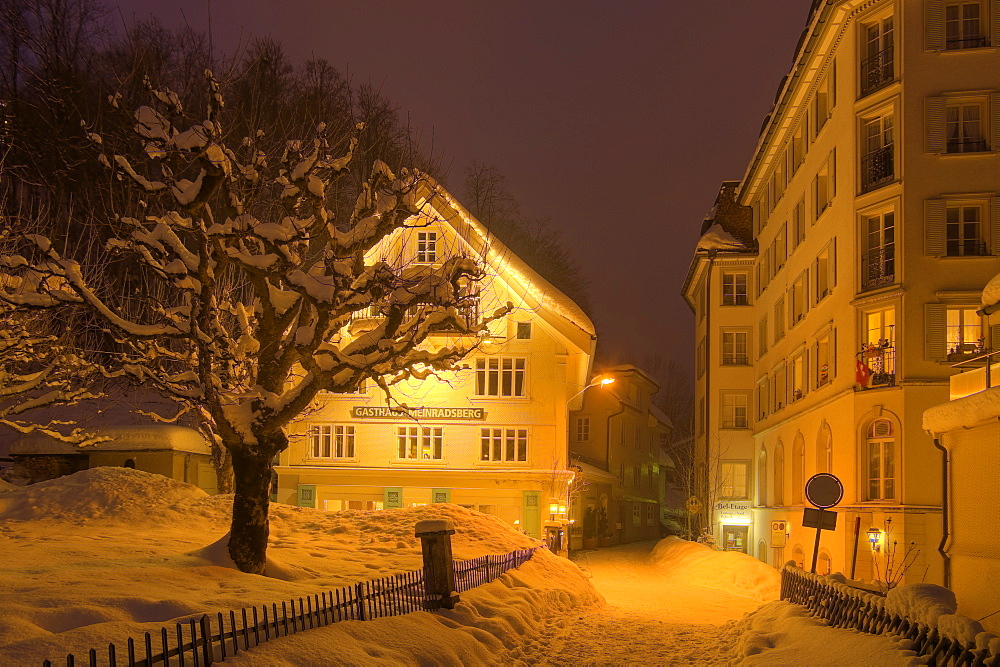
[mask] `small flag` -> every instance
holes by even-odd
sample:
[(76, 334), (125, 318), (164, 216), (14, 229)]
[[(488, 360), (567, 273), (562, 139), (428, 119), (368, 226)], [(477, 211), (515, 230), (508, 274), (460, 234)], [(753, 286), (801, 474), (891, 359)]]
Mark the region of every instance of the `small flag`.
[(871, 376), (871, 369), (859, 358), (856, 363), (856, 382), (863, 387), (868, 388)]

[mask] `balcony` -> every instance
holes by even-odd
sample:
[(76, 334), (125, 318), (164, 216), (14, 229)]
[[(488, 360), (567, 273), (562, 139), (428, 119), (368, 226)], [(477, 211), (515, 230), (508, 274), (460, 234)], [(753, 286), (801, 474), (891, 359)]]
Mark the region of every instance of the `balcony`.
[(946, 153), (953, 154), (985, 152), (990, 150), (986, 140), (982, 138), (948, 138), (946, 145)]
[(988, 46), (988, 39), (984, 36), (962, 36), (958, 37), (947, 37), (945, 45), (946, 50), (952, 50), (976, 48), (980, 48)]
[(862, 291), (866, 291), (894, 283), (894, 245), (888, 245), (879, 247), (863, 252), (862, 257), (862, 274), (861, 279)]
[(887, 85), (894, 80), (893, 50), (891, 46), (877, 53), (861, 62), (861, 93), (862, 97), (866, 96)]
[(950, 401), (980, 392), (997, 385), (1000, 377), (1000, 351), (990, 351), (964, 360), (952, 365), (953, 369), (963, 366), (980, 366), (959, 373), (950, 377)]
[(894, 181), (894, 145), (891, 143), (883, 147), (865, 154), (862, 158), (861, 165), (861, 178), (862, 192), (868, 192)]
[(980, 240), (966, 240), (948, 239), (946, 246), (946, 256), (988, 256), (989, 254), (986, 243)]
[(863, 365), (868, 369), (869, 376), (866, 383), (860, 383), (863, 389), (871, 389), (895, 386), (895, 349), (889, 340), (883, 339), (875, 343), (864, 344), (858, 356)]
[(582, 455), (575, 452), (570, 452), (570, 457), (571, 461), (577, 461), (604, 471), (609, 471), (609, 467), (607, 462), (602, 460)]
[[(375, 304), (355, 312), (351, 319), (350, 328), (352, 334), (362, 330), (369, 330), (374, 327), (374, 322), (384, 317), (386, 313), (382, 306)], [(456, 308), (460, 318), (469, 326), (474, 326), (479, 320), (479, 298), (470, 298), (460, 303)], [(407, 308), (404, 314), (404, 321), (418, 315), (420, 309), (439, 307), (431, 304), (414, 304)], [(436, 328), (435, 331), (439, 333), (448, 333), (458, 331), (455, 327), (450, 325), (444, 328)]]

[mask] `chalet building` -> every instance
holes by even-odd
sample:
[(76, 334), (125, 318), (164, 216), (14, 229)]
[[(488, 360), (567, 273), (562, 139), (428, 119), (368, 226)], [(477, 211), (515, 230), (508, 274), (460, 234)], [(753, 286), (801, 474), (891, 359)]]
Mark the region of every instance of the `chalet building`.
[(612, 544), (659, 538), (664, 499), (665, 479), (671, 466), (663, 456), (672, 425), (668, 417), (652, 403), (652, 396), (661, 388), (654, 380), (634, 365), (621, 365), (602, 370), (591, 382), (592, 388), (582, 393), (582, 406), (570, 412), (569, 446), (571, 467), (579, 472), (572, 499), (571, 515), (574, 519), (570, 548), (582, 548), (583, 520), (588, 509), (604, 509), (607, 517), (607, 532), (597, 538), (609, 538)]
[[(325, 393), (289, 430), (290, 444), (276, 466), (278, 502), (331, 510), (369, 510), (449, 502), (492, 514), (538, 538), (547, 522), (565, 522), (568, 518), (569, 489), (574, 476), (567, 459), (567, 402), (580, 403), (580, 390), (587, 385), (596, 338), (593, 325), (580, 308), (509, 251), (443, 189), (435, 187), (422, 214), (371, 251), (371, 258), (385, 259), (410, 272), (437, 265), (459, 254), (482, 262), (488, 275), (477, 286), (476, 312), (467, 313), (471, 320), (511, 303), (510, 313), (491, 324), (487, 336), (462, 340), (455, 333), (433, 333), (428, 340), (429, 347), (476, 344), (476, 350), (464, 361), (465, 369), (402, 382), (394, 386), (391, 404), (373, 382), (350, 394)], [(345, 339), (362, 335), (376, 324), (379, 312), (361, 312), (341, 334)]]
[[(817, 472), (834, 473), (845, 485), (836, 530), (823, 535), (817, 571), (835, 570), (869, 579), (882, 578), (894, 543), (896, 568), (910, 550), (908, 580), (942, 582), (945, 564), (936, 550), (942, 536), (941, 453), (919, 422), (925, 409), (948, 399), (952, 365), (1000, 344), (984, 325), (978, 301), (982, 286), (997, 272), (1000, 238), (1000, 8), (998, 0), (815, 0), (789, 74), (782, 81), (745, 174), (739, 183), (724, 185), (722, 200), (732, 188), (733, 206), (716, 208), (695, 253), (683, 294), (696, 316), (696, 415), (701, 497), (718, 542), (778, 566), (788, 559), (810, 564), (814, 529), (801, 527), (805, 480)], [(854, 567), (855, 525), (863, 536)], [(873, 544), (863, 537), (872, 528)]]
[[(944, 584), (955, 592), (959, 603), (959, 613), (981, 620), (986, 629), (995, 633), (1000, 632), (1000, 619), (995, 612), (1000, 595), (1000, 550), (995, 536), (1000, 533), (1000, 507), (994, 501), (996, 484), (1000, 477), (1000, 460), (997, 456), (997, 447), (1000, 442), (1000, 351), (984, 352), (983, 358), (963, 364), (969, 369), (951, 377), (950, 401), (930, 408), (923, 414), (923, 426), (943, 451), (942, 464), (946, 488), (943, 525), (944, 539), (939, 547), (944, 559)], [(1000, 273), (988, 285), (983, 294), (981, 313), (993, 331), (1000, 329)]]

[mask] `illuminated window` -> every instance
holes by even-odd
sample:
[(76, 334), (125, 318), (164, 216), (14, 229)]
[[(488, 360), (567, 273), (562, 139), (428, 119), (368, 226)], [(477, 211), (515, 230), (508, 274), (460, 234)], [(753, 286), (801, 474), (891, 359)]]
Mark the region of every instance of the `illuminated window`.
[(793, 326), (804, 318), (808, 307), (808, 299), (807, 295), (808, 283), (807, 271), (804, 271), (795, 279), (789, 292), (789, 310), (790, 326)]
[(964, 354), (981, 351), (983, 332), (982, 319), (975, 307), (947, 307), (946, 340), (948, 354)]
[(310, 452), (312, 458), (317, 459), (353, 458), (355, 454), (355, 427), (350, 425), (330, 424), (321, 424), (313, 427), (310, 431)]
[(438, 460), (442, 459), (443, 433), (443, 428), (439, 427), (398, 427), (397, 435), (398, 451), (398, 458), (412, 460)]
[(422, 231), (417, 233), (417, 248), (416, 261), (419, 263), (432, 263), (437, 261), (437, 232)]
[(785, 329), (785, 301), (784, 297), (780, 297), (776, 302), (774, 308), (774, 342), (776, 343), (784, 337)]
[(833, 333), (829, 332), (817, 338), (815, 362), (816, 364), (816, 388), (832, 382), (834, 365), (833, 362), (833, 348), (832, 343), (833, 337)]
[(727, 500), (749, 499), (749, 461), (721, 461), (720, 466), (721, 488), (719, 498)]
[(896, 498), (895, 489), (895, 441), (893, 425), (890, 421), (883, 419), (873, 421), (867, 430), (865, 443), (867, 463), (867, 477), (866, 500), (892, 500)]
[(476, 359), (476, 396), (487, 396), (522, 397), (526, 395), (526, 359), (515, 357), (481, 357)]
[(723, 288), (722, 299), (722, 305), (727, 306), (748, 305), (748, 274), (741, 272), (724, 272), (722, 275), (722, 284)]
[(512, 428), (481, 428), (481, 461), (508, 462), (523, 462), (527, 460), (527, 445), (528, 437), (526, 429)]
[(862, 273), (861, 279), (862, 289), (867, 290), (893, 283), (895, 279), (895, 218), (894, 211), (890, 210), (872, 215), (863, 216), (862, 227), (864, 246), (861, 265)]
[(767, 316), (765, 314), (759, 322), (758, 329), (759, 329), (758, 342), (758, 357), (762, 356), (767, 352), (768, 332)]
[(813, 115), (815, 126), (815, 134), (818, 135), (825, 123), (832, 113), (834, 102), (834, 78), (832, 70), (824, 76), (817, 88), (813, 102)]
[(723, 391), (721, 394), (721, 428), (736, 429), (749, 427), (749, 395), (745, 392)]

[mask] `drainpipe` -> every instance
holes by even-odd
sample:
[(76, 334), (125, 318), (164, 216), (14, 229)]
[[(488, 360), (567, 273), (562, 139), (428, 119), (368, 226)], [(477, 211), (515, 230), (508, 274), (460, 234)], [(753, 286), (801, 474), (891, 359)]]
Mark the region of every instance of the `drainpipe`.
[(712, 348), (711, 339), (711, 315), (712, 311), (710, 306), (712, 297), (711, 285), (712, 271), (717, 252), (713, 249), (708, 251), (709, 264), (706, 277), (705, 292), (705, 303), (706, 307), (705, 322), (705, 357), (702, 361), (705, 369), (705, 410), (703, 415), (705, 440), (704, 488), (702, 491), (705, 498), (705, 513), (706, 525), (703, 529), (712, 527), (712, 508), (708, 507), (708, 477), (709, 473), (711, 412), (710, 406), (711, 386), (711, 374), (709, 362)]
[[(611, 437), (611, 419), (624, 413), (625, 409), (624, 403), (620, 402), (621, 408), (616, 412), (610, 413), (607, 418), (606, 427), (606, 463), (609, 473), (611, 472), (610, 465)], [(609, 527), (611, 523), (611, 517), (609, 517)], [(622, 538), (620, 534), (618, 538)], [(612, 498), (615, 496), (612, 493)], [(620, 506), (619, 509), (619, 515), (620, 513)], [(623, 484), (623, 478), (621, 482)]]
[(934, 446), (942, 451), (942, 489), (943, 493), (942, 500), (942, 538), (937, 549), (943, 560), (944, 567), (943, 584), (945, 588), (950, 588), (951, 578), (951, 563), (945, 547), (950, 537), (949, 512), (949, 505), (948, 501), (950, 493), (949, 477), (950, 479), (949, 467), (950, 463), (947, 449), (941, 444), (938, 437), (933, 438)]

